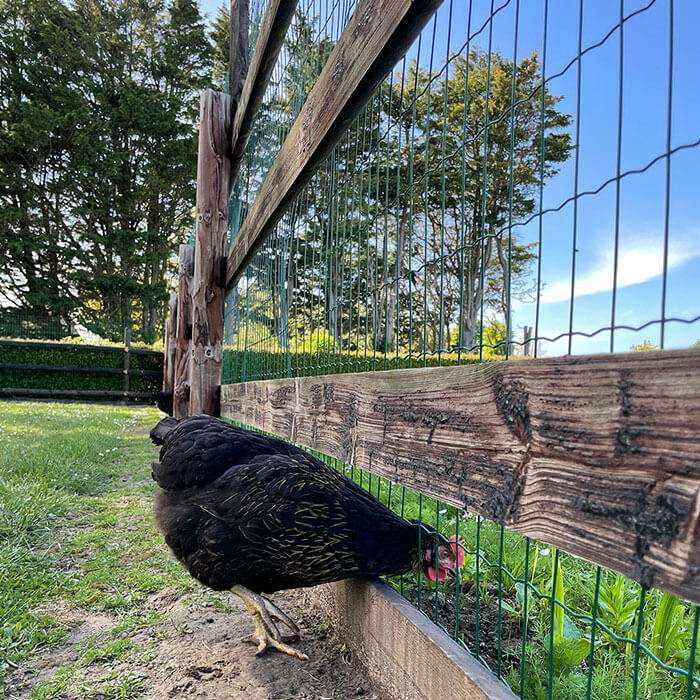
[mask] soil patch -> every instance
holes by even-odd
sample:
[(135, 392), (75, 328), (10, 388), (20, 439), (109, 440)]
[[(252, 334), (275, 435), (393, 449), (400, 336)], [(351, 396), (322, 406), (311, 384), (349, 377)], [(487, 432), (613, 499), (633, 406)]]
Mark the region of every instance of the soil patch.
[[(67, 688), (52, 696), (70, 700), (113, 697), (115, 686), (128, 681), (135, 690), (123, 697), (224, 699), (235, 698), (257, 700), (328, 699), (337, 700), (361, 697), (374, 700), (381, 700), (381, 696), (373, 690), (348, 650), (338, 639), (322, 613), (312, 606), (309, 596), (302, 590), (279, 593), (273, 598), (302, 628), (305, 637), (297, 647), (309, 656), (309, 661), (302, 662), (272, 651), (263, 657), (255, 657), (255, 646), (240, 640), (253, 630), (248, 613), (234, 596), (212, 598), (206, 594), (180, 595), (179, 591), (166, 589), (151, 597), (142, 613), (157, 612), (164, 616), (159, 624), (127, 634), (110, 633), (119, 620), (102, 615), (77, 621), (64, 644), (49, 654), (37, 656), (9, 678), (9, 698), (28, 698), (37, 685), (48, 680), (62, 667), (72, 663), (76, 675)], [(80, 665), (81, 653), (87, 639), (97, 644), (117, 638), (133, 642), (133, 651), (125, 659)], [(231, 610), (221, 609), (222, 604), (230, 604)]]

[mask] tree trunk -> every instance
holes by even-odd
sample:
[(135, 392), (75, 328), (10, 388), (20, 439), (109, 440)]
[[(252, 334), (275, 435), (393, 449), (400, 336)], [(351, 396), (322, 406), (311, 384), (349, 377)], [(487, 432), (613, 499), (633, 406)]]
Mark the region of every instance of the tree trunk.
[[(404, 250), (406, 242), (406, 230), (408, 223), (409, 209), (404, 206), (402, 210), (397, 231), (396, 250), (396, 257), (394, 265), (391, 271), (391, 279), (388, 278), (389, 267), (387, 263), (387, 246), (385, 237), (384, 252), (385, 269), (384, 269), (379, 312), (379, 321), (376, 326), (374, 337), (374, 347), (386, 353), (392, 349), (396, 341), (397, 299), (399, 299), (403, 267)], [(382, 319), (384, 323), (382, 328)]]

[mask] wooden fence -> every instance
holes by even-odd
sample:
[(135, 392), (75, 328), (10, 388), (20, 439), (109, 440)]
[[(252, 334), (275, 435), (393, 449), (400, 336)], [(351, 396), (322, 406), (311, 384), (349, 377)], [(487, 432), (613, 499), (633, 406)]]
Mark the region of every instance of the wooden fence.
[(360, 0), (291, 129), (233, 244), (226, 250), (229, 191), (297, 2), (271, 1), (268, 5), (245, 81), (233, 75), (247, 62), (239, 28), (247, 26), (245, 1), (232, 0), (232, 53), (239, 57), (230, 77), (231, 96), (206, 90), (201, 97), (197, 198), (196, 246), (181, 248), (178, 293), (172, 300), (166, 340), (164, 390), (173, 393), (176, 418), (197, 413), (221, 414), (370, 470), (631, 577), (648, 587), (652, 585), (700, 604), (700, 350), (502, 362), (486, 365), (407, 370), (260, 381), (221, 387), (225, 295), (283, 214), (378, 85), (440, 5), (440, 0)]
[[(131, 347), (128, 336), (123, 347), (11, 340), (0, 340), (0, 398), (36, 398), (99, 401), (154, 402), (158, 387), (162, 381), (162, 353), (156, 351)], [(103, 380), (107, 387), (97, 388), (90, 385)]]

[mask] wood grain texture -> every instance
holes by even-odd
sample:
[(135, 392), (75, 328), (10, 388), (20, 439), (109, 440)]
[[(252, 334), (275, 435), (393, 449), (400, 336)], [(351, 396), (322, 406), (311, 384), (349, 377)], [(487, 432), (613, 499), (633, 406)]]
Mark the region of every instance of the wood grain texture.
[(689, 350), (561, 358), (252, 382), (222, 387), (222, 414), (364, 468), (487, 517), (524, 534), (623, 573), (648, 586), (654, 585), (700, 604), (700, 350)]
[(191, 345), (192, 335), (192, 281), (194, 269), (194, 247), (183, 243), (179, 248), (178, 283), (176, 318), (173, 394), (173, 414), (177, 419), (187, 417), (189, 410)]
[(195, 256), (192, 289), (192, 346), (190, 372), (190, 415), (201, 414), (218, 415), (218, 397), (221, 375), (224, 326), (224, 277), (226, 246), (228, 227), (228, 203), (230, 164), (229, 154), (231, 113), (230, 98), (222, 93), (206, 90), (201, 94), (197, 183), (197, 211)]
[(307, 594), (329, 614), (337, 630), (363, 665), (371, 681), (389, 698), (396, 700), (459, 700), (470, 699), (514, 700), (516, 696), (478, 661), (392, 589), (380, 582), (343, 581), (311, 588)]
[(231, 135), (231, 186), (238, 174), (246, 146), (273, 70), (299, 0), (269, 0), (261, 24), (250, 67), (247, 71), (235, 114)]
[(362, 109), (379, 83), (407, 49), (443, 0), (360, 0), (289, 133), (228, 255), (226, 282), (228, 289), (235, 281), (243, 267), (336, 143), (352, 120)]
[(171, 291), (169, 300), (168, 315), (165, 324), (163, 364), (163, 392), (168, 393), (173, 391), (174, 385), (175, 352), (176, 332), (177, 293)]

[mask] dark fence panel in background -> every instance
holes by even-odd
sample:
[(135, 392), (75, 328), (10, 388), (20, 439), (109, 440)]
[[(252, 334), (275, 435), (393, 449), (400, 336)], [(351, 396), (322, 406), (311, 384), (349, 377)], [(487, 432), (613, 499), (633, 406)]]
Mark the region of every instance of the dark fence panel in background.
[[(120, 347), (6, 340), (0, 340), (0, 397), (75, 398), (90, 400), (125, 400), (139, 402), (152, 402), (156, 393), (162, 386), (163, 356), (161, 352), (137, 348), (127, 348)], [(128, 391), (124, 390), (124, 376), (129, 378)]]

